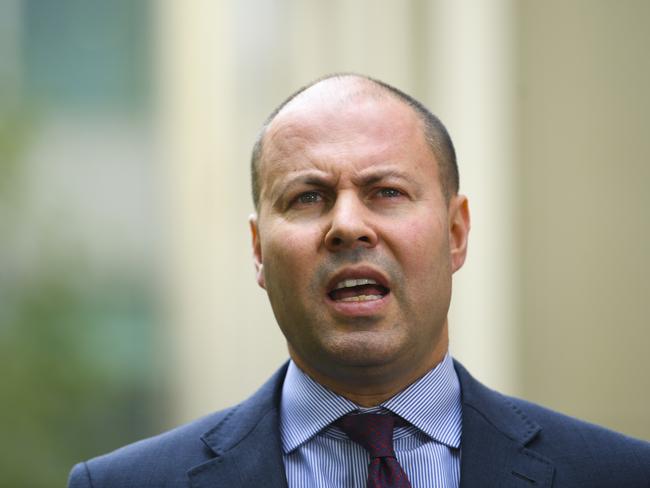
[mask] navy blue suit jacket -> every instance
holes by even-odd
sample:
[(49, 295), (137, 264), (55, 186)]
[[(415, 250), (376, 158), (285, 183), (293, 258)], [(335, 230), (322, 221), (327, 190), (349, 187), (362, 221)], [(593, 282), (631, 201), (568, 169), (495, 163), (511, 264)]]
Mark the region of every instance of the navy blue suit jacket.
[[(485, 387), (476, 380), (459, 364), (455, 363), (462, 390), (461, 487), (538, 488), (590, 487), (650, 488), (650, 443), (633, 439), (557, 413), (527, 402), (502, 395)], [(286, 365), (249, 399), (234, 407), (211, 415), (153, 438), (144, 440), (75, 466), (70, 475), (68, 488), (161, 488), (165, 487), (224, 488), (279, 488), (287, 486), (283, 465), (279, 428), (279, 403)]]

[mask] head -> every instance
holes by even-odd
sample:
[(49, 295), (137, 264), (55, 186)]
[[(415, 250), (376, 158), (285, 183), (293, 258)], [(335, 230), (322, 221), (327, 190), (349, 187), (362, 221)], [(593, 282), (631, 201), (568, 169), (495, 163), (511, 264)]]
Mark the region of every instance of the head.
[(355, 75), (324, 78), (297, 93), (272, 114), (256, 146), (253, 157), (253, 185), (257, 211), (250, 219), (258, 284), (266, 290), (279, 325), (286, 338), (292, 359), (308, 374), (336, 391), (358, 400), (365, 395), (377, 398), (398, 392), (438, 363), (447, 351), (447, 316), (451, 295), (451, 276), (464, 263), (469, 225), (467, 199), (457, 193), (458, 179), (453, 147), (442, 124), (417, 101), (385, 84)]

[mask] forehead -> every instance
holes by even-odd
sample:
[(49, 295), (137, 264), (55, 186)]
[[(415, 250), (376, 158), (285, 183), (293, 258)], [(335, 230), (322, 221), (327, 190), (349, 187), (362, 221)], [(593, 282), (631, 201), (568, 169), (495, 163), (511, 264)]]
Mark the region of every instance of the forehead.
[(434, 157), (424, 137), (423, 123), (412, 108), (389, 94), (357, 84), (335, 86), (314, 87), (293, 100), (279, 113), (268, 127), (265, 137), (262, 156), (263, 166), (260, 170), (263, 182), (304, 166), (323, 165), (328, 169), (338, 165), (354, 163), (362, 166), (384, 162), (399, 163), (403, 160), (413, 163), (424, 163), (431, 165)]

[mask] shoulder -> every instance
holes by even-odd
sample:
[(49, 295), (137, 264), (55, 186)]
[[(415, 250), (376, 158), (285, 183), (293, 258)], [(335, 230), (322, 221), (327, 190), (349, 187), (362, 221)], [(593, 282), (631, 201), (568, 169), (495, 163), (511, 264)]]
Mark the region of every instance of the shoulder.
[(607, 464), (608, 460), (614, 460), (618, 462), (625, 460), (626, 464), (636, 464), (640, 466), (650, 467), (650, 443), (642, 440), (633, 438), (592, 423), (587, 422), (521, 399), (503, 396), (511, 405), (539, 424), (542, 429), (530, 445), (551, 454), (557, 452), (561, 447), (563, 456), (570, 457), (585, 458), (589, 457), (599, 459), (600, 463)]
[[(133, 443), (109, 453), (78, 464), (71, 470), (68, 488), (149, 487), (173, 487), (188, 486), (188, 472), (214, 459), (216, 455), (229, 450), (258, 426), (263, 419), (270, 418), (269, 414), (277, 411), (282, 384), (286, 370), (286, 363), (261, 388), (245, 401), (233, 407), (213, 413), (197, 420), (156, 436)], [(269, 429), (269, 436), (280, 435), (273, 429)]]
[(650, 486), (650, 443), (642, 440), (633, 438), (591, 423), (562, 414), (524, 400), (507, 397), (511, 404), (541, 426), (540, 431), (527, 447), (553, 461), (556, 471), (556, 480), (560, 481), (577, 479), (592, 486), (622, 486)]
[(76, 465), (70, 473), (69, 488), (93, 487), (168, 486), (178, 486), (187, 482), (186, 475), (187, 470), (211, 458), (211, 450), (200, 440), (204, 433), (222, 422), (236, 408), (233, 408), (217, 412), (159, 435), (133, 443), (111, 452)]
[(498, 440), (511, 447), (513, 451), (535, 457), (552, 468), (557, 486), (650, 486), (650, 443), (621, 434), (591, 423), (571, 417), (525, 400), (504, 395), (486, 387), (471, 376), (459, 363), (455, 365), (461, 385), (463, 408), (463, 435), (467, 443), (478, 451), (486, 448), (484, 439)]

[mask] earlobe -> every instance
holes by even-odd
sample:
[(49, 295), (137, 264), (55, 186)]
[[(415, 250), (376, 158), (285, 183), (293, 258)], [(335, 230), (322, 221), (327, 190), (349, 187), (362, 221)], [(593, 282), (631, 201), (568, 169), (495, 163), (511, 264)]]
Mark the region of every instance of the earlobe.
[(253, 252), (253, 257), (256, 275), (256, 280), (259, 286), (264, 289), (266, 288), (265, 283), (263, 264), (261, 247), (261, 243), (258, 226), (258, 218), (256, 213), (252, 213), (249, 218), (249, 225), (251, 233)]
[(468, 238), (470, 227), (470, 217), (468, 199), (463, 195), (455, 195), (451, 200), (449, 204), (449, 236), (452, 272), (456, 271), (462, 267), (465, 261), (467, 252)]

